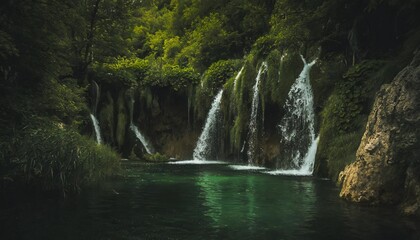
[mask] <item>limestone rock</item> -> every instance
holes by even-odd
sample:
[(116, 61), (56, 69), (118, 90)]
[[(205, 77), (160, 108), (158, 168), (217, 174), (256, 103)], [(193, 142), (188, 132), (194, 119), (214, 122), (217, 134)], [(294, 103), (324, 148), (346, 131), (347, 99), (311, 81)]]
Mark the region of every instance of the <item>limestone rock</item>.
[(410, 65), (401, 71), (390, 84), (384, 85), (378, 93), (372, 110), (369, 116), (367, 126), (356, 155), (356, 161), (348, 166), (340, 173), (339, 181), (342, 185), (340, 196), (351, 201), (370, 204), (401, 204), (405, 213), (410, 214), (420, 214), (420, 143), (419, 139), (420, 133), (420, 104), (418, 96), (420, 89), (420, 51)]

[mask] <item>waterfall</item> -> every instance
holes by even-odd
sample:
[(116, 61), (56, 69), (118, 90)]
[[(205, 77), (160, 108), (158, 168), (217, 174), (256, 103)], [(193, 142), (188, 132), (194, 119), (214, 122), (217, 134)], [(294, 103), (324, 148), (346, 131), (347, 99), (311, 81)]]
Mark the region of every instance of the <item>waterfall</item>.
[(154, 149), (152, 145), (150, 143), (140, 131), (137, 126), (135, 126), (132, 122), (130, 125), (130, 129), (134, 132), (136, 136), (140, 141), (144, 147), (146, 151), (148, 154), (152, 154), (154, 153)]
[(311, 175), (313, 171), (315, 156), (319, 139), (315, 134), (315, 130), (314, 126), (315, 122), (315, 117), (313, 103), (313, 94), (310, 82), (309, 74), (311, 67), (315, 64), (316, 60), (315, 60), (308, 64), (305, 59), (301, 56), (304, 66), (302, 71), (291, 88), (286, 99), (285, 108), (286, 112), (279, 126), (281, 134), (283, 147), (281, 166), (276, 166), (281, 169), (273, 172), (280, 174), (307, 175)]
[(253, 96), (251, 114), (250, 118), (249, 133), (249, 142), (247, 156), (248, 154), (248, 163), (249, 165), (253, 165), (256, 152), (257, 143), (258, 137), (258, 128), (257, 119), (259, 104), (259, 85), (262, 74), (267, 70), (267, 63), (263, 62), (260, 67), (257, 75), (255, 84), (253, 88)]
[(101, 136), (99, 123), (96, 117), (92, 114), (90, 114), (91, 119), (93, 124), (96, 136), (97, 143), (100, 144), (102, 143), (102, 140)]
[(284, 59), (286, 58), (288, 54), (286, 53), (282, 55), (280, 59), (280, 65), (278, 69), (278, 81), (276, 82), (280, 83), (282, 74), (282, 72), (281, 72), (283, 68), (284, 63)]
[(141, 142), (145, 149), (148, 154), (152, 154), (155, 152), (153, 147), (149, 141), (146, 138), (140, 131), (137, 126), (134, 125), (133, 121), (133, 117), (134, 105), (135, 101), (132, 93), (130, 93), (130, 116), (130, 128), (135, 134), (135, 135), (140, 142)]
[(193, 154), (193, 160), (205, 160), (211, 157), (212, 151), (212, 146), (214, 146), (215, 135), (217, 130), (216, 127), (217, 120), (220, 109), (220, 105), (223, 93), (221, 89), (214, 99), (209, 112), (202, 132), (200, 136)]
[(244, 65), (240, 70), (236, 76), (234, 80), (234, 89), (233, 87), (234, 92), (236, 91), (237, 87), (237, 83), (239, 79), (240, 78), (242, 73), (244, 69)]
[(91, 120), (94, 127), (96, 138), (98, 144), (102, 144), (102, 140), (99, 123), (98, 119), (96, 118), (97, 108), (99, 102), (100, 94), (100, 89), (98, 84), (94, 81), (92, 81), (91, 88), (91, 95), (93, 99), (92, 104), (92, 112), (90, 115)]
[(92, 106), (92, 111), (95, 116), (97, 112), (97, 107), (99, 102), (100, 94), (100, 90), (99, 85), (95, 82), (97, 81), (92, 81), (91, 90), (91, 91), (93, 94), (94, 100)]

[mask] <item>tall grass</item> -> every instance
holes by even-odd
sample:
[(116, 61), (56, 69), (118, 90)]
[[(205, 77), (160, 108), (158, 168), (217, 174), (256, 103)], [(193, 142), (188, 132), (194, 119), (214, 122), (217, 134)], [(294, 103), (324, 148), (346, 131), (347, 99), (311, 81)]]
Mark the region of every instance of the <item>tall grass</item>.
[(13, 140), (12, 147), (12, 151), (9, 152), (10, 158), (10, 163), (17, 166), (17, 174), (23, 176), (28, 183), (38, 185), (47, 190), (61, 190), (64, 194), (69, 191), (79, 191), (81, 186), (101, 180), (118, 172), (120, 156), (107, 146), (103, 145), (99, 145), (91, 139), (81, 135), (75, 131), (52, 124), (38, 128), (34, 128), (26, 129)]

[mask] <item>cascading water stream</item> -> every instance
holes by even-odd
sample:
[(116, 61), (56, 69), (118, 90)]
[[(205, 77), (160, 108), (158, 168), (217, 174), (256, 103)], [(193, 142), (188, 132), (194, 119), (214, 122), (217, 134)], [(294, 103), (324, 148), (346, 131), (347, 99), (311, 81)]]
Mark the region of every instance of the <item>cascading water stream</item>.
[(133, 120), (133, 113), (135, 100), (134, 102), (133, 97), (132, 95), (130, 98), (130, 128), (135, 134), (135, 135), (140, 142), (141, 142), (145, 149), (148, 154), (153, 154), (155, 151), (152, 145), (140, 131), (137, 126), (134, 125)]
[(94, 127), (96, 138), (98, 144), (102, 144), (102, 140), (101, 136), (99, 123), (95, 116), (92, 114), (90, 114), (91, 119)]
[(92, 112), (90, 115), (91, 120), (94, 127), (96, 138), (98, 144), (102, 144), (102, 139), (101, 135), (99, 122), (95, 115), (96, 115), (97, 109), (98, 104), (100, 96), (100, 89), (98, 84), (94, 81), (92, 81), (92, 83), (91, 88), (94, 101), (93, 100), (92, 108)]
[(253, 165), (255, 157), (257, 144), (258, 134), (258, 128), (257, 119), (259, 104), (259, 88), (260, 80), (262, 75), (267, 69), (267, 63), (263, 62), (260, 67), (257, 75), (255, 84), (253, 88), (253, 96), (251, 114), (250, 118), (249, 133), (249, 142), (247, 156), (248, 154), (248, 165)]
[(147, 140), (144, 136), (140, 131), (137, 126), (135, 126), (132, 122), (130, 125), (130, 129), (134, 132), (136, 136), (140, 141), (144, 147), (147, 153), (149, 154), (153, 154), (154, 152), (154, 150), (152, 146)]
[(311, 175), (313, 171), (315, 156), (319, 139), (315, 134), (315, 117), (313, 103), (313, 94), (310, 82), (309, 72), (311, 68), (316, 62), (315, 60), (308, 64), (305, 59), (301, 56), (304, 66), (302, 71), (289, 91), (285, 106), (286, 112), (279, 126), (281, 134), (284, 151), (282, 152), (281, 161), (277, 167), (279, 169), (268, 173), (277, 174), (304, 175)]
[(241, 76), (244, 69), (244, 65), (240, 70), (236, 76), (234, 80), (234, 86), (233, 91), (236, 91), (237, 87), (237, 85), (238, 81)]
[(200, 160), (204, 161), (210, 157), (213, 151), (214, 142), (217, 129), (216, 130), (216, 125), (220, 109), (220, 105), (223, 93), (221, 89), (214, 99), (209, 112), (202, 132), (200, 136), (193, 154), (193, 160)]

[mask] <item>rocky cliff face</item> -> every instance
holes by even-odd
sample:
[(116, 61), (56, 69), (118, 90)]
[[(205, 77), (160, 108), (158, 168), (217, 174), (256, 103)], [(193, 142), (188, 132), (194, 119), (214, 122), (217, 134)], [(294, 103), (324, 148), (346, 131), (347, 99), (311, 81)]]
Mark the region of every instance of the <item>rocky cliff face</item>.
[(188, 96), (183, 92), (174, 91), (169, 88), (157, 87), (154, 89), (148, 89), (149, 93), (130, 92), (134, 90), (123, 87), (116, 87), (111, 84), (102, 84), (101, 87), (104, 93), (99, 101), (98, 108), (98, 115), (104, 142), (117, 149), (124, 158), (143, 159), (146, 152), (142, 144), (137, 138), (134, 133), (130, 128), (131, 119), (142, 133), (150, 142), (156, 151), (168, 157), (173, 157), (179, 159), (191, 159), (194, 148), (200, 132), (202, 128), (194, 127), (188, 109)]
[(410, 65), (401, 71), (390, 84), (384, 85), (378, 93), (367, 123), (366, 129), (356, 154), (356, 161), (348, 166), (340, 174), (339, 181), (342, 185), (340, 196), (350, 201), (374, 205), (379, 204), (399, 204), (406, 214), (420, 214), (420, 100), (418, 96), (420, 92), (420, 52), (418, 52)]

